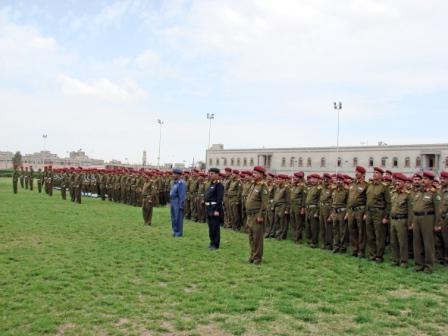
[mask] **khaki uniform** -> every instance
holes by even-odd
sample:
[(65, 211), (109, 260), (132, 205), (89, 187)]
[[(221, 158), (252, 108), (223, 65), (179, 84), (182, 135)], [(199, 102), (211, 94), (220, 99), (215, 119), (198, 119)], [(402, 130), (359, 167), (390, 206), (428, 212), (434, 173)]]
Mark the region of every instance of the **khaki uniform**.
[(441, 197), (435, 189), (423, 189), (416, 192), (413, 199), (413, 205), (412, 209), (413, 213), (413, 232), (414, 258), (416, 270), (420, 271), (424, 270), (430, 272), (433, 270), (435, 256), (434, 255), (434, 227), (440, 220), (440, 205)]
[(348, 227), (346, 219), (348, 193), (348, 189), (341, 185), (336, 187), (333, 191), (332, 196), (332, 204), (333, 246), (333, 252), (345, 252), (347, 248), (348, 240), (349, 236), (348, 231)]
[(410, 192), (403, 190), (395, 190), (391, 193), (390, 232), (391, 254), (392, 260), (395, 264), (407, 265), (408, 259), (408, 232), (410, 227), (411, 211), (412, 203)]
[(371, 183), (367, 189), (366, 196), (367, 194), (366, 205), (367, 210), (366, 217), (367, 250), (370, 258), (378, 261), (382, 260), (384, 254), (385, 248), (386, 231), (387, 227), (383, 222), (383, 219), (388, 219), (390, 212), (390, 194), (389, 187), (379, 181)]
[(347, 216), (350, 240), (350, 244), (352, 249), (352, 253), (354, 256), (365, 257), (366, 239), (366, 228), (364, 219), (366, 200), (366, 193), (368, 184), (364, 181), (355, 181), (350, 185), (348, 194), (347, 205)]
[[(246, 202), (247, 220), (247, 224), (250, 247), (251, 252), (250, 253), (249, 261), (259, 264), (262, 260), (263, 254), (263, 245), (265, 224), (263, 220), (268, 204), (268, 191), (265, 183), (260, 181), (261, 182), (255, 182), (251, 185)], [(256, 220), (262, 218), (261, 222)]]

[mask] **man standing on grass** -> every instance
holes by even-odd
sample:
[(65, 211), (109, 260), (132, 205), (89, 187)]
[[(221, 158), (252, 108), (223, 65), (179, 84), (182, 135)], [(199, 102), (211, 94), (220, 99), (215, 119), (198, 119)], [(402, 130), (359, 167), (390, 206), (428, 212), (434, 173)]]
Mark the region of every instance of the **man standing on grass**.
[(13, 181), (13, 190), (14, 194), (17, 194), (18, 190), (18, 184), (20, 173), (17, 168), (17, 166), (14, 166), (13, 177), (12, 175)]
[(182, 170), (175, 168), (173, 171), (173, 183), (170, 192), (170, 205), (171, 211), (172, 233), (172, 237), (182, 237), (183, 235), (184, 203), (185, 205), (186, 192), (186, 188), (185, 181), (181, 178), (182, 174)]
[(369, 256), (371, 261), (382, 262), (385, 249), (386, 230), (390, 214), (390, 196), (389, 187), (382, 182), (384, 172), (380, 167), (375, 167), (374, 170), (373, 181), (368, 187), (366, 193), (366, 206), (367, 210), (364, 219), (366, 222), (367, 246)]
[(414, 256), (415, 266), (415, 271), (420, 272), (432, 273), (433, 269), (435, 256), (434, 237), (434, 232), (441, 231), (440, 222), (440, 206), (441, 198), (438, 192), (432, 185), (435, 176), (432, 172), (428, 171), (423, 173), (423, 183), (414, 196), (412, 205), (413, 217), (413, 221), (412, 225), (413, 229)]
[(224, 217), (223, 209), (224, 187), (220, 180), (219, 172), (220, 172), (218, 168), (210, 168), (209, 171), (211, 179), (211, 183), (207, 189), (204, 195), (204, 199), (206, 207), (207, 223), (208, 221), (210, 243), (208, 249), (213, 250), (219, 249), (220, 245), (220, 225), (222, 224)]
[(253, 178), (254, 180), (249, 190), (246, 202), (247, 224), (249, 240), (251, 251), (249, 259), (249, 263), (253, 263), (257, 265), (261, 264), (263, 255), (263, 245), (265, 226), (264, 219), (269, 200), (267, 187), (263, 180), (265, 173), (265, 168), (257, 165), (253, 170)]

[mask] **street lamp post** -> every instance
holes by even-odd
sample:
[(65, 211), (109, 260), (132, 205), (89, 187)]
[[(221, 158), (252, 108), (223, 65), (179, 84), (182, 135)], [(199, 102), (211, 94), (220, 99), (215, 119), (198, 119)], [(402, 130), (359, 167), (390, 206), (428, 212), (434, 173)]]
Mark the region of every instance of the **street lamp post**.
[(208, 148), (207, 146), (208, 150), (210, 148), (211, 134), (211, 130), (212, 120), (214, 119), (214, 115), (213, 113), (211, 114), (207, 113), (207, 118), (209, 121), (209, 126), (208, 143)]
[(159, 141), (158, 152), (157, 165), (159, 169), (160, 167), (160, 158), (161, 144), (162, 130), (162, 126), (164, 123), (161, 119), (157, 119), (157, 121), (160, 127), (159, 132)]
[[(334, 109), (337, 110), (337, 143), (336, 152), (337, 156), (336, 173), (337, 175), (339, 168), (339, 145), (340, 127), (340, 111), (342, 108), (342, 103), (340, 102), (334, 102)], [(341, 162), (342, 164), (342, 159)]]

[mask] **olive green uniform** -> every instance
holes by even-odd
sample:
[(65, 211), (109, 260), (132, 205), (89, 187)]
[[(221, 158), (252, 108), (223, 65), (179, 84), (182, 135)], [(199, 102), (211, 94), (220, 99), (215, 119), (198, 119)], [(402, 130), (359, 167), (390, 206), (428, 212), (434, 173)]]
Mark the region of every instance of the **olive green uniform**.
[(292, 240), (297, 243), (302, 239), (302, 234), (304, 227), (304, 220), (305, 198), (305, 185), (302, 183), (297, 183), (290, 188), (290, 198), (289, 202), (290, 210), (290, 220), (292, 235)]
[(241, 183), (238, 177), (234, 176), (230, 179), (228, 186), (227, 195), (229, 209), (228, 210), (228, 218), (230, 227), (234, 230), (239, 230), (241, 227), (240, 206), (241, 192)]
[(395, 190), (391, 192), (390, 231), (391, 259), (395, 264), (404, 266), (407, 265), (408, 259), (408, 231), (411, 226), (411, 212), (412, 202), (410, 193), (405, 190)]
[(290, 199), (289, 193), (290, 191), (288, 185), (284, 183), (280, 183), (275, 189), (274, 194), (273, 204), (274, 210), (274, 220), (273, 227), (272, 231), (274, 232), (275, 236), (278, 240), (282, 240), (286, 239), (288, 231), (288, 227), (287, 214), (289, 213)]
[(13, 193), (16, 194), (18, 193), (18, 183), (20, 175), (20, 172), (16, 169), (14, 169), (12, 178), (13, 188)]
[(366, 228), (364, 219), (366, 200), (366, 193), (368, 184), (364, 181), (355, 181), (350, 185), (348, 194), (347, 205), (347, 216), (351, 249), (354, 256), (365, 257), (366, 239)]
[(273, 238), (275, 237), (274, 216), (274, 211), (275, 211), (273, 203), (274, 201), (274, 196), (277, 185), (273, 183), (266, 185), (268, 193), (268, 206), (266, 210), (265, 217), (265, 237)]
[(332, 250), (333, 240), (333, 223), (330, 217), (331, 213), (332, 199), (332, 187), (329, 185), (322, 184), (322, 189), (320, 194), (319, 205), (319, 223), (320, 243), (322, 248)]
[(251, 186), (246, 200), (247, 224), (250, 247), (250, 254), (249, 261), (259, 264), (262, 260), (263, 254), (263, 245), (265, 224), (263, 220), (260, 223), (257, 219), (263, 219), (268, 205), (268, 193), (267, 188), (264, 182), (254, 182)]
[(306, 224), (305, 228), (306, 236), (308, 240), (308, 244), (312, 247), (317, 247), (318, 243), (319, 233), (319, 202), (321, 190), (321, 186), (316, 185), (314, 186), (309, 186), (306, 191), (305, 206), (305, 214)]
[(416, 270), (420, 271), (424, 270), (430, 272), (433, 270), (435, 256), (434, 237), (434, 230), (436, 223), (439, 223), (440, 217), (440, 196), (435, 189), (423, 189), (416, 192), (413, 199), (413, 224), (412, 222), (413, 230), (414, 258)]
[(142, 193), (142, 210), (144, 222), (145, 225), (151, 225), (152, 220), (153, 208), (153, 203), (154, 195), (156, 191), (153, 181), (147, 179), (143, 186)]
[(333, 247), (333, 252), (345, 252), (347, 248), (348, 240), (349, 237), (348, 232), (348, 227), (346, 219), (347, 207), (348, 191), (349, 190), (342, 185), (338, 185), (333, 191), (332, 196), (332, 213)]
[(439, 193), (441, 198), (440, 213), (440, 223), (441, 231), (436, 234), (436, 239), (437, 255), (439, 262), (443, 264), (448, 265), (448, 187), (443, 187)]
[(29, 176), (29, 187), (32, 192), (34, 188), (34, 171), (32, 167), (30, 167)]
[(384, 254), (385, 248), (386, 231), (387, 227), (383, 220), (389, 218), (390, 210), (390, 194), (389, 187), (379, 181), (373, 182), (368, 186), (366, 194), (367, 195), (366, 204), (367, 211), (366, 218), (367, 249), (370, 258), (373, 258), (378, 261), (382, 260)]

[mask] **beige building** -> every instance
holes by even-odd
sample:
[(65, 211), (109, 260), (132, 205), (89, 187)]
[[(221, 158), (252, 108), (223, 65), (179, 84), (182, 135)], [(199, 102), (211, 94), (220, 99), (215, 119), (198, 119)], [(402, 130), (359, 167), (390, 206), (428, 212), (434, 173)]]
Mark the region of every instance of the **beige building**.
[[(86, 166), (97, 167), (104, 166), (104, 160), (93, 159), (88, 157), (82, 150), (70, 152), (70, 153), (68, 158), (61, 158), (56, 154), (54, 154), (49, 151), (42, 151), (31, 154), (22, 154), (22, 163), (25, 167), (32, 166), (36, 169), (41, 168), (46, 165), (52, 165), (56, 167), (79, 166), (88, 167)], [(14, 153), (10, 152), (4, 152), (0, 151), (0, 169), (10, 169), (13, 167), (12, 160)]]
[(207, 168), (216, 167), (221, 169), (228, 167), (242, 170), (251, 169), (259, 164), (274, 173), (282, 173), (291, 174), (297, 171), (302, 171), (309, 173), (339, 172), (353, 175), (354, 169), (358, 164), (364, 166), (368, 171), (368, 176), (372, 173), (373, 167), (377, 166), (396, 172), (402, 172), (408, 174), (418, 171), (431, 170), (437, 173), (448, 168), (448, 144), (395, 145), (386, 145), (381, 143), (377, 146), (353, 146), (339, 147), (338, 151), (336, 147), (267, 148), (251, 149), (224, 149), (223, 144), (214, 144), (206, 153)]

